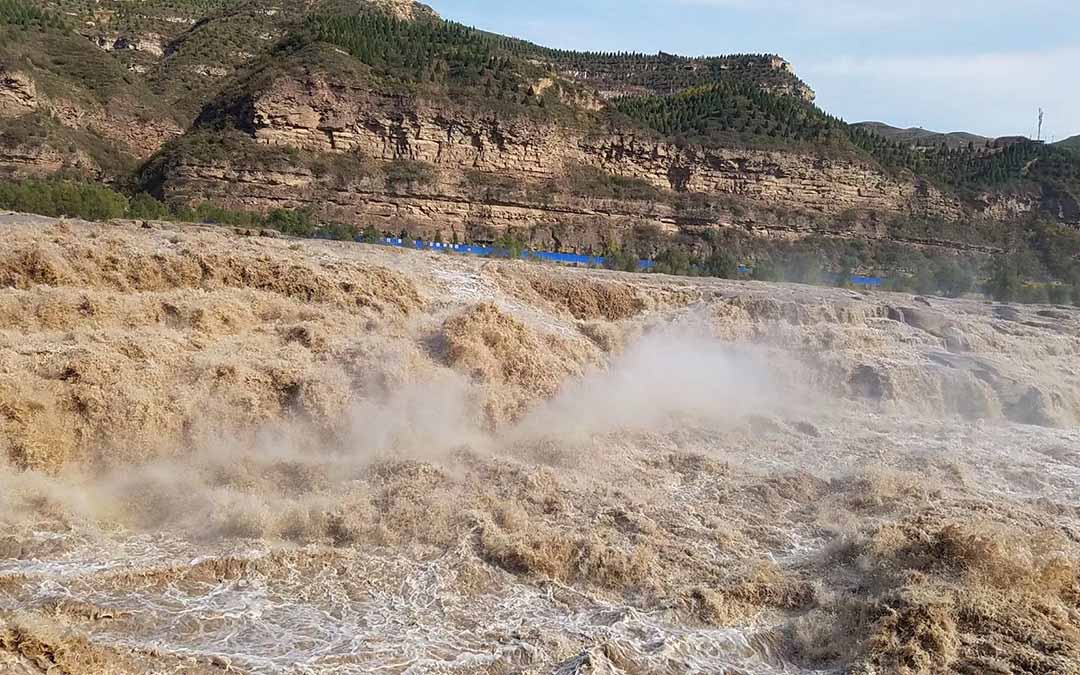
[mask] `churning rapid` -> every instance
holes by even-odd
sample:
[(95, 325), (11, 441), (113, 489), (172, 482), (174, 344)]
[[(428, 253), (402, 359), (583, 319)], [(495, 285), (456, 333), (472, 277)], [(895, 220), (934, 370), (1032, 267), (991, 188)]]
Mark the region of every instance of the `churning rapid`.
[(211, 228), (66, 223), (9, 215), (0, 263), (0, 673), (812, 673), (1080, 673), (1080, 312), (1065, 308), (1009, 306), (832, 289), (607, 273), (330, 242), (301, 242)]

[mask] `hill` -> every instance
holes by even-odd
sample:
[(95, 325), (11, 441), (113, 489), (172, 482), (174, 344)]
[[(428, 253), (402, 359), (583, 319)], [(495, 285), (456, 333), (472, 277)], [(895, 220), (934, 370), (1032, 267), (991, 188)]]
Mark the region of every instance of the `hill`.
[(930, 148), (936, 148), (944, 144), (951, 149), (959, 149), (967, 147), (971, 144), (979, 146), (985, 145), (993, 139), (974, 134), (963, 132), (940, 133), (917, 127), (904, 129), (895, 127), (879, 122), (860, 122), (852, 124), (852, 127), (869, 131), (894, 141), (906, 143), (913, 147)]
[(991, 252), (1014, 246), (1018, 231), (1041, 219), (1061, 225), (1080, 221), (1080, 160), (1059, 147), (1030, 142), (974, 143), (974, 137), (848, 124), (815, 106), (813, 93), (783, 58), (769, 53), (698, 57), (556, 50), (445, 20), (424, 6), (402, 0), (277, 3), (267, 0), (100, 0), (0, 1), (0, 171), (11, 177), (58, 175), (106, 181), (130, 195), (143, 190), (173, 209), (209, 204), (238, 211), (302, 210), (325, 222), (386, 233), (484, 242), (509, 237), (537, 246), (591, 254), (632, 249), (646, 257), (675, 248), (704, 257), (716, 232), (782, 233), (892, 242), (966, 252)]
[(1076, 153), (1080, 153), (1080, 134), (1055, 143), (1054, 146)]

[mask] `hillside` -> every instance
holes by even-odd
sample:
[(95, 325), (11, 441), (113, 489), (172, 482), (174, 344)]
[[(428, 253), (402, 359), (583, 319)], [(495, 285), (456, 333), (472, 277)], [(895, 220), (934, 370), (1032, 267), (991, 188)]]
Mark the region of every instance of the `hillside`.
[(956, 132), (944, 133), (931, 131), (917, 127), (903, 129), (879, 122), (860, 122), (850, 125), (855, 128), (869, 131), (893, 141), (903, 142), (913, 147), (930, 148), (936, 148), (944, 144), (951, 149), (961, 149), (973, 144), (981, 146), (985, 145), (993, 139), (965, 132)]
[(876, 126), (850, 125), (815, 106), (813, 93), (782, 57), (769, 54), (696, 57), (554, 50), (446, 21), (424, 6), (405, 1), (276, 3), (266, 0), (101, 0), (1, 1), (0, 14), (0, 171), (12, 177), (60, 175), (110, 181), (121, 191), (150, 193), (173, 208), (209, 202), (236, 211), (302, 210), (325, 222), (395, 234), (485, 242), (508, 237), (533, 245), (591, 254), (630, 249), (649, 257), (675, 247), (697, 257), (710, 254), (717, 233), (736, 232), (777, 240), (815, 236), (859, 239), (968, 254), (1005, 250), (1037, 222), (1080, 223), (1080, 160), (1060, 148), (1023, 141), (1008, 144), (960, 143), (961, 137), (948, 134), (945, 145), (922, 145), (937, 137)]
[(1076, 153), (1080, 153), (1080, 134), (1058, 142), (1053, 145), (1070, 151)]

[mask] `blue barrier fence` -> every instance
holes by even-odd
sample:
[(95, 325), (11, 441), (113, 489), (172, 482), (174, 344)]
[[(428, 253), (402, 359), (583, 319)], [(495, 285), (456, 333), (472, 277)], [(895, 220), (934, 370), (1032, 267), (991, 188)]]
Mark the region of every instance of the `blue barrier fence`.
[[(414, 248), (418, 250), (443, 251), (486, 257), (510, 257), (510, 252), (503, 248), (465, 244), (451, 244), (417, 240), (411, 241), (398, 238), (384, 238), (379, 242), (391, 246), (406, 248)], [(528, 250), (522, 252), (520, 258), (525, 259), (534, 259), (574, 265), (595, 266), (605, 266), (606, 258), (602, 256), (592, 256), (577, 254), (546, 251), (538, 251)], [(639, 260), (639, 269), (650, 269), (656, 266), (656, 262), (651, 260)]]
[[(442, 243), (388, 237), (380, 239), (378, 243), (403, 248), (414, 248), (418, 250), (443, 251), (486, 257), (510, 257), (510, 252), (503, 248), (465, 244)], [(521, 253), (521, 259), (537, 259), (565, 264), (603, 267), (606, 262), (606, 257), (546, 251), (536, 251), (528, 250)], [(881, 277), (854, 275), (850, 277), (850, 284), (867, 287), (881, 287), (886, 280)], [(639, 261), (639, 269), (650, 270), (657, 266), (656, 261), (643, 259)], [(739, 274), (749, 275), (753, 273), (753, 268), (745, 265), (738, 265)], [(834, 280), (840, 280), (839, 276)]]

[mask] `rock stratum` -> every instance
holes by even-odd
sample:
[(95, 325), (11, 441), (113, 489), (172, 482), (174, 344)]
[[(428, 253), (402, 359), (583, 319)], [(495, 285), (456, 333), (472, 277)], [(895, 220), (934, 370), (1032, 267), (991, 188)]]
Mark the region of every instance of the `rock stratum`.
[[(591, 134), (536, 119), (502, 119), (451, 105), (437, 107), (412, 99), (387, 96), (319, 77), (305, 81), (283, 80), (245, 103), (233, 121), (256, 145), (364, 158), (368, 165), (359, 171), (329, 175), (293, 162), (268, 162), (256, 151), (249, 162), (182, 157), (168, 167), (162, 184), (165, 198), (191, 200), (208, 199), (238, 208), (316, 207), (329, 218), (422, 236), (484, 238), (484, 232), (526, 232), (531, 243), (560, 245), (570, 250), (603, 249), (606, 243), (621, 241), (633, 227), (652, 226), (674, 235), (686, 228), (755, 227), (780, 233), (844, 228), (819, 222), (853, 210), (889, 215), (918, 214), (960, 219), (965, 207), (932, 186), (889, 176), (870, 164), (781, 151), (686, 147), (631, 133)], [(543, 195), (545, 186), (579, 167), (641, 181), (656, 191), (636, 199), (599, 198), (583, 194)], [(420, 162), (436, 169), (426, 181), (395, 186), (371, 167), (401, 161)], [(657, 195), (696, 194), (734, 200), (707, 213), (695, 213)], [(876, 224), (854, 221), (846, 233), (883, 238), (888, 235), (881, 221)], [(1015, 203), (1014, 217), (1035, 206)], [(780, 209), (782, 216), (768, 217), (768, 208)]]
[(833, 672), (876, 673), (1075, 672), (1080, 666), (1080, 520), (1075, 507), (1080, 477), (1080, 311), (786, 285), (623, 274), (272, 236), (267, 232), (149, 223), (94, 224), (7, 214), (0, 223), (6, 246), (0, 258), (0, 668), (9, 673), (343, 673), (366, 672), (532, 673)]

